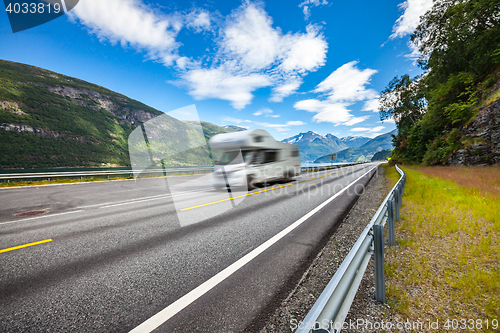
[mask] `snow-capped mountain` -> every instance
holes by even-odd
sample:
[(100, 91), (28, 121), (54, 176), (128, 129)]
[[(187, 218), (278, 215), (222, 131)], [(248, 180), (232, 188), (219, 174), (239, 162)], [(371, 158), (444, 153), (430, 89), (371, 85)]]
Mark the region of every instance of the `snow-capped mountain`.
[(285, 139), (280, 142), (283, 142), (293, 144), (297, 144), (303, 142), (311, 142), (315, 140), (316, 139), (325, 139), (325, 136), (322, 135), (312, 131), (308, 131), (307, 133), (299, 133), (298, 135)]
[(223, 128), (236, 131), (244, 131), (248, 129), (246, 128), (245, 128), (233, 125), (223, 125), (225, 126), (220, 126)]
[[(388, 133), (383, 134), (371, 139), (360, 147), (351, 147), (347, 149), (341, 151), (337, 153), (337, 162), (342, 162), (363, 161), (370, 160), (377, 152), (385, 150), (392, 150), (393, 148), (392, 135), (395, 135), (397, 133), (397, 129), (396, 129)], [(326, 153), (325, 155), (314, 161), (317, 163), (329, 163), (329, 157)]]
[(346, 146), (350, 148), (355, 147), (357, 148), (360, 147), (366, 143), (371, 140), (371, 138), (360, 136), (348, 136), (340, 139)]
[(299, 145), (300, 149), (302, 162), (315, 161), (321, 162), (331, 154), (339, 153), (337, 159), (344, 161), (350, 160), (351, 156), (364, 155), (371, 156), (378, 151), (385, 149), (392, 149), (392, 139), (391, 134), (395, 131), (377, 137), (373, 139), (361, 136), (348, 136), (340, 139), (332, 134), (322, 135), (312, 131), (305, 133), (300, 133), (292, 137), (282, 140), (282, 142)]
[(312, 131), (305, 133), (299, 133), (298, 135), (282, 140), (282, 142), (299, 145), (301, 153), (301, 161), (312, 161), (325, 154), (332, 154), (347, 148), (349, 148), (338, 138), (330, 133), (325, 136)]

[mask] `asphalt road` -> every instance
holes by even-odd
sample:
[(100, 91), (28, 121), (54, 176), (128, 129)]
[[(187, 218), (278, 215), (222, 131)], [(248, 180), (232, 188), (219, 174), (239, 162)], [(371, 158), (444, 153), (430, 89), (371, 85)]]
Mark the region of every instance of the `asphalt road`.
[[(128, 332), (134, 329), (141, 332), (211, 332), (254, 331), (263, 326), (267, 315), (297, 282), (307, 265), (321, 248), (376, 170), (374, 163), (302, 175), (292, 182), (271, 184), (246, 193), (217, 192), (211, 188), (206, 176), (189, 176), (122, 181), (0, 190), (0, 300), (0, 332)], [(48, 212), (41, 215), (18, 217), (13, 215), (34, 210)]]

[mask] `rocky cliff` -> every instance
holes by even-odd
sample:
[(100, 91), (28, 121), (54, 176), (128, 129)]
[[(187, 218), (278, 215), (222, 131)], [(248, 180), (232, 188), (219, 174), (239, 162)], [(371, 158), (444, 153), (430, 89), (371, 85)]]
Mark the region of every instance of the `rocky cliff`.
[(462, 142), (466, 147), (455, 151), (446, 164), (453, 165), (488, 165), (500, 162), (500, 99), (497, 99), (496, 101), (486, 106), (481, 107), (475, 118), (461, 131), (464, 135)]

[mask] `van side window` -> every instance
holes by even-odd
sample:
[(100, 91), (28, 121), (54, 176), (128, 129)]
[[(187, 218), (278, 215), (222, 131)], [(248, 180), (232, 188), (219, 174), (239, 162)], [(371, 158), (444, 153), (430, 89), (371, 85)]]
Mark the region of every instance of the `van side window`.
[(291, 155), (293, 157), (299, 157), (299, 150), (292, 150)]
[(251, 164), (260, 164), (264, 162), (264, 152), (262, 150), (258, 150), (257, 152), (256, 150), (253, 156), (253, 160), (252, 158)]
[(263, 142), (263, 136), (257, 135), (259, 136), (255, 136), (254, 139), (255, 142)]
[(262, 163), (271, 163), (276, 161), (277, 159), (277, 152), (275, 151), (267, 150), (269, 151), (265, 151), (264, 158), (264, 162)]

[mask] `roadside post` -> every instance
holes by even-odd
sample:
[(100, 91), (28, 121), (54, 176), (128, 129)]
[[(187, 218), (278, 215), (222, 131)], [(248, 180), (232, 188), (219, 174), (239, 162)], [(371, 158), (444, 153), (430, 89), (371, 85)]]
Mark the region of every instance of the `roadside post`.
[(331, 165), (332, 168), (333, 164), (333, 159), (334, 161), (337, 157), (337, 155), (335, 154), (330, 154), (329, 157)]

